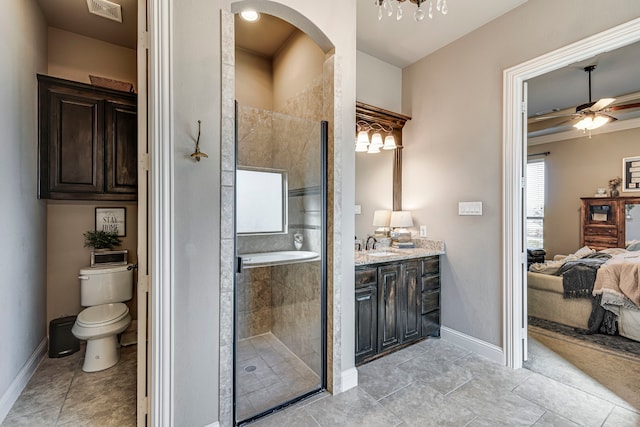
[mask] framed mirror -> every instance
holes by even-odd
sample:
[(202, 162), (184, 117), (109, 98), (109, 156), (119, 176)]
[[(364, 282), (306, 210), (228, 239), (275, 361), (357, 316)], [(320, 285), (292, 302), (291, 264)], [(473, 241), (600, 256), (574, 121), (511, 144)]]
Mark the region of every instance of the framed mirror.
[(236, 230), (238, 235), (283, 234), (288, 233), (287, 196), (288, 192), (286, 171), (274, 169), (245, 167), (239, 166), (236, 172)]
[(634, 199), (625, 201), (624, 207), (625, 231), (625, 246), (635, 242), (640, 242), (640, 198), (634, 198)]

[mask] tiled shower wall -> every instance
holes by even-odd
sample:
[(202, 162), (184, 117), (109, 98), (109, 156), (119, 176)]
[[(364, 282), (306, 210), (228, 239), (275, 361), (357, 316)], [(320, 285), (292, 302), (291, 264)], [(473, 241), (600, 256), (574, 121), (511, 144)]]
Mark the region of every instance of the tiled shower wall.
[[(238, 166), (245, 166), (287, 170), (289, 194), (288, 200), (289, 230), (287, 234), (260, 236), (239, 236), (237, 242), (238, 254), (284, 250), (294, 250), (293, 233), (302, 233), (304, 237), (303, 249), (321, 253), (321, 209), (320, 132), (323, 103), (323, 80), (321, 75), (298, 96), (289, 100), (279, 113), (241, 105), (238, 110)], [(271, 331), (276, 336), (317, 373), (321, 372), (320, 262), (307, 263), (246, 269), (238, 276), (238, 338), (242, 339)]]

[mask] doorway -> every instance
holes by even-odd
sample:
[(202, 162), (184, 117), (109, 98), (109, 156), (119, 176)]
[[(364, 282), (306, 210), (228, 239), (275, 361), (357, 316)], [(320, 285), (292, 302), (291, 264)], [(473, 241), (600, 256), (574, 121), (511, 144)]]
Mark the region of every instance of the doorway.
[(627, 45), (640, 40), (640, 19), (636, 19), (506, 70), (503, 77), (504, 92), (503, 187), (503, 282), (503, 346), (506, 365), (513, 368), (521, 368), (526, 355), (527, 341), (526, 316), (526, 258), (523, 252), (524, 220), (522, 183), (524, 179), (525, 149), (526, 143), (524, 113), (520, 107), (526, 98), (525, 81), (532, 78), (607, 51)]

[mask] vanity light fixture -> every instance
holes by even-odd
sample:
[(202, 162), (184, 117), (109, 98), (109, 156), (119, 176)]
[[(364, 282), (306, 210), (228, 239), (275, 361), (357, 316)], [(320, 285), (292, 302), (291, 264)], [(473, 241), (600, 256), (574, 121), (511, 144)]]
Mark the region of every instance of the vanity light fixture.
[[(355, 150), (357, 152), (366, 152), (370, 154), (379, 153), (380, 149), (387, 150), (392, 150), (397, 148), (393, 134), (392, 136), (393, 129), (392, 127), (373, 122), (371, 123), (361, 120), (356, 123), (357, 136)], [(374, 132), (369, 141), (369, 130)], [(386, 137), (383, 139), (381, 132), (387, 133)]]
[[(402, 4), (407, 0), (376, 0), (374, 4), (378, 7), (378, 20), (381, 20), (385, 12), (390, 18), (394, 13), (394, 3), (396, 6), (396, 20), (401, 20), (403, 16)], [(445, 16), (448, 12), (447, 0), (428, 0), (429, 4), (428, 11), (428, 17), (432, 20), (434, 13), (433, 3), (436, 3), (435, 10)], [(410, 2), (416, 4), (418, 8), (414, 13), (414, 19), (418, 22), (423, 21), (425, 17), (425, 13), (422, 8), (422, 4), (427, 3), (427, 0), (410, 0)]]
[(240, 13), (241, 18), (249, 22), (254, 22), (260, 19), (260, 15), (257, 11), (250, 9), (248, 9), (241, 12)]

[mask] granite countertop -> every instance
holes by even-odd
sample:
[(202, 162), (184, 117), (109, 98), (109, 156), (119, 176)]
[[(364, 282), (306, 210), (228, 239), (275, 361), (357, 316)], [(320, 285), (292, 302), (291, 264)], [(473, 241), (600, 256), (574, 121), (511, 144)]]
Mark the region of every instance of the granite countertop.
[(444, 242), (440, 241), (424, 239), (413, 239), (417, 247), (409, 249), (399, 249), (389, 247), (366, 251), (355, 251), (355, 266), (370, 265), (416, 258), (421, 258), (429, 256), (441, 255), (445, 254)]

